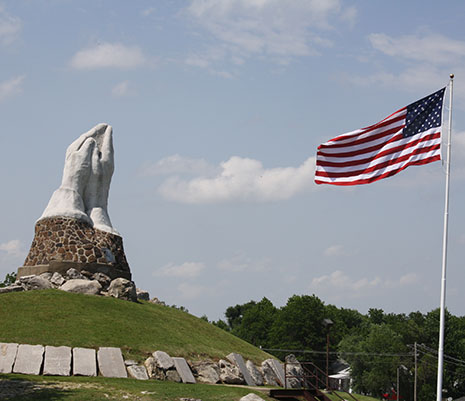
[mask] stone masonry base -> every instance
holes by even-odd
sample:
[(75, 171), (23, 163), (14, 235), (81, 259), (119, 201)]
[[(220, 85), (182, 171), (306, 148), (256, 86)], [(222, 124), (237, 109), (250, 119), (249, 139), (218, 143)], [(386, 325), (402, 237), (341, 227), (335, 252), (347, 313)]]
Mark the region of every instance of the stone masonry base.
[(76, 219), (64, 217), (54, 217), (39, 220), (35, 227), (35, 235), (28, 255), (23, 266), (18, 269), (18, 278), (27, 275), (40, 274), (44, 272), (58, 272), (62, 274), (72, 267), (79, 271), (86, 270), (92, 273), (101, 272), (113, 278), (122, 277), (131, 280), (130, 269), (124, 251), (122, 237), (95, 229), (87, 223)]

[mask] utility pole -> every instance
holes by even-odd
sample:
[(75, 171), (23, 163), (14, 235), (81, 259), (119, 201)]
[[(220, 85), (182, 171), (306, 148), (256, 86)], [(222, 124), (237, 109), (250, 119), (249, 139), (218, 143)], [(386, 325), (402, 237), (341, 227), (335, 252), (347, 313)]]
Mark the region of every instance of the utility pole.
[(323, 325), (326, 329), (326, 389), (329, 390), (329, 332), (331, 327), (334, 323), (329, 319), (323, 319), (322, 323)]
[(397, 367), (397, 387), (396, 391), (397, 393), (396, 395), (397, 401), (401, 400), (400, 399), (400, 388), (399, 390), (400, 384), (400, 379), (399, 381), (400, 375), (400, 367)]
[(417, 344), (415, 341), (414, 346), (414, 361), (415, 365), (414, 376), (414, 401), (417, 401)]

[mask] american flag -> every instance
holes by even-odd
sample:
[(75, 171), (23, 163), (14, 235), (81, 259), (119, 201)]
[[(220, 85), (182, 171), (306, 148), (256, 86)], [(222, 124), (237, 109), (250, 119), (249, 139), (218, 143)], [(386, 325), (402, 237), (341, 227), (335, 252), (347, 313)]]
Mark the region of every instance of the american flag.
[(366, 184), (392, 176), (412, 165), (421, 165), (433, 162), (441, 159), (441, 130), (443, 101), (445, 88), (442, 89), (401, 109), (374, 125), (344, 134), (332, 139), (318, 146), (315, 176), (316, 184), (349, 185)]

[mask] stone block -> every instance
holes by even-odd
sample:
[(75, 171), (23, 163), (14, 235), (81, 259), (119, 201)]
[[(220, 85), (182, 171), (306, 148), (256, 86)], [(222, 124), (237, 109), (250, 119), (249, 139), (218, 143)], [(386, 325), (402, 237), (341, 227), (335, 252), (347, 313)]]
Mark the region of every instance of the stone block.
[(72, 279), (67, 281), (59, 287), (59, 289), (68, 292), (77, 293), (91, 295), (98, 295), (102, 288), (99, 282), (95, 280), (90, 281), (85, 279)]
[(192, 369), (194, 374), (197, 380), (202, 383), (215, 384), (220, 382), (220, 369), (217, 363), (210, 361), (200, 361), (202, 362), (192, 363)]
[(130, 377), (140, 380), (148, 380), (149, 378), (145, 366), (141, 365), (131, 365), (126, 368)]
[(255, 365), (252, 361), (248, 360), (246, 363), (246, 367), (257, 386), (262, 386), (264, 385), (264, 381), (262, 373), (260, 371)]
[(0, 343), (0, 373), (11, 373), (13, 368), (14, 363), (17, 355), (18, 344), (14, 343)]
[(64, 278), (60, 273), (56, 272), (54, 272), (50, 280), (51, 284), (56, 286), (60, 286), (65, 283), (66, 280)]
[(46, 279), (44, 277), (31, 275), (33, 276), (27, 276), (19, 278), (19, 283), (27, 290), (35, 290), (48, 289), (52, 288), (52, 284)]
[(138, 288), (136, 288), (137, 299), (140, 300), (148, 301), (150, 300), (150, 296), (148, 291), (142, 290)]
[(285, 376), (283, 367), (281, 363), (275, 359), (269, 359), (269, 362), (271, 367), (276, 375), (279, 382), (280, 382), (281, 386), (284, 386), (285, 380)]
[(170, 357), (166, 352), (162, 351), (156, 351), (152, 354), (156, 364), (156, 366), (166, 371), (174, 367), (174, 363), (173, 358)]
[(108, 377), (123, 378), (127, 378), (127, 373), (122, 354), (120, 348), (108, 347), (100, 347), (97, 353), (97, 357), (99, 370), (103, 377)]
[(176, 370), (181, 378), (182, 382), (185, 383), (195, 384), (196, 382), (191, 370), (188, 365), (185, 359), (180, 357), (175, 357), (171, 358), (173, 359)]
[(112, 280), (108, 288), (108, 295), (115, 298), (127, 300), (132, 301), (137, 301), (137, 296), (135, 284), (131, 281), (120, 277)]
[(13, 373), (29, 374), (36, 375), (40, 375), (43, 360), (44, 348), (42, 345), (32, 345), (22, 344), (18, 346), (18, 349), (15, 362), (13, 369)]
[(173, 381), (171, 382), (181, 383), (182, 381), (181, 377), (175, 369), (171, 370), (167, 370), (165, 376), (167, 381)]
[(66, 346), (55, 347), (53, 346), (45, 346), (45, 353), (44, 366), (43, 375), (70, 376), (71, 366), (71, 348)]
[(40, 278), (41, 277), (47, 280), (48, 281), (50, 281), (52, 276), (52, 273), (48, 272), (43, 272), (45, 273), (40, 274)]
[(97, 371), (96, 352), (94, 349), (82, 348), (73, 348), (73, 375), (90, 376), (97, 376)]
[(0, 288), (0, 294), (4, 293), (15, 292), (25, 291), (24, 287), (20, 286), (22, 285), (13, 284), (11, 286), (5, 287)]
[(76, 269), (75, 268), (71, 268), (66, 271), (65, 276), (69, 279), (85, 279), (87, 278)]
[(245, 384), (245, 381), (237, 366), (227, 361), (220, 359), (218, 363), (220, 370), (220, 380), (225, 384)]
[(241, 398), (239, 401), (264, 401), (264, 399), (257, 395), (253, 393), (251, 393)]
[(279, 386), (279, 381), (277, 376), (272, 368), (270, 363), (271, 359), (266, 359), (268, 360), (263, 361), (261, 365), (261, 371), (263, 375), (264, 381), (267, 385), (272, 386)]
[(242, 355), (241, 355), (237, 353), (230, 353), (227, 357), (229, 361), (230, 361), (238, 367), (247, 385), (252, 386), (258, 385), (257, 384), (253, 379), (248, 370), (243, 359)]

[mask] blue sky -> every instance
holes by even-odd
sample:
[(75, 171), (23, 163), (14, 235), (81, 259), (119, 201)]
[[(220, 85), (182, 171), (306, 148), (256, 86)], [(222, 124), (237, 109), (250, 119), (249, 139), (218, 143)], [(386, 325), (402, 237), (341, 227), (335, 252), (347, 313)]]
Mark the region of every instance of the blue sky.
[(115, 166), (108, 209), (114, 226), (123, 235), (126, 254), (137, 285), (167, 303), (186, 306), (192, 313), (220, 319), (228, 306), (268, 297), (278, 307), (294, 294), (316, 294), (325, 302), (366, 312), (372, 306), (389, 312), (429, 311), (439, 306), (445, 177), (442, 163), (410, 168), (397, 176), (369, 185), (348, 188), (317, 186), (312, 182), (316, 146), (335, 136), (376, 122), (400, 108), (448, 84), (449, 73), (455, 73), (453, 141), (447, 306), (456, 315), (465, 315), (463, 299), (465, 230), (463, 201), (465, 193), (465, 27), (465, 5), (460, 0), (441, 3), (425, 1), (397, 2), (318, 0), (251, 0), (129, 1), (17, 0), (0, 2), (0, 167), (2, 174), (0, 249), (0, 277), (22, 265), (32, 240), (34, 224), (61, 180), (65, 149), (76, 137), (102, 121), (114, 126)]

